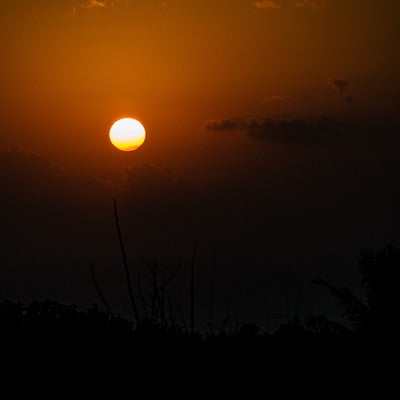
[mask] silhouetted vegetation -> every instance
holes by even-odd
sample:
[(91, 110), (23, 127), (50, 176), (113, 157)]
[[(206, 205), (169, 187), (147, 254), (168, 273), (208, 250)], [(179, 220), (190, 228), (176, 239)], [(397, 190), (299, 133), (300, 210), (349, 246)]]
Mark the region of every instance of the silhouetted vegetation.
[(384, 338), (390, 337), (397, 331), (394, 304), (394, 275), (400, 263), (400, 250), (392, 245), (377, 252), (364, 251), (360, 260), (361, 284), (365, 291), (365, 298), (360, 298), (344, 287), (337, 287), (319, 278), (316, 283), (325, 287), (334, 295), (352, 326), (347, 327), (322, 315), (314, 315), (302, 320), (296, 318), (283, 324), (272, 333), (263, 332), (257, 325), (245, 324), (232, 331), (222, 330), (218, 333), (203, 333), (193, 330), (192, 323), (187, 327), (177, 321), (168, 301), (167, 288), (178, 272), (174, 271), (164, 280), (160, 279), (157, 263), (146, 261), (152, 284), (152, 293), (149, 299), (141, 293), (144, 315), (138, 320), (131, 320), (98, 309), (96, 305), (87, 310), (80, 310), (76, 305), (67, 305), (51, 300), (35, 301), (27, 305), (7, 300), (0, 302), (0, 334), (3, 358), (11, 360), (34, 360), (73, 363), (94, 364), (112, 360), (116, 361), (127, 360), (140, 354), (180, 354), (196, 352), (200, 354), (231, 354), (238, 351), (250, 354), (275, 354), (283, 351), (308, 351), (324, 344), (324, 354), (331, 354), (338, 349), (348, 349), (348, 344), (362, 343), (366, 337), (371, 342), (375, 337)]
[[(377, 252), (370, 250), (366, 250), (362, 251), (358, 269), (361, 275), (361, 285), (364, 290), (364, 298), (360, 298), (345, 287), (338, 287), (321, 279), (317, 279), (315, 283), (326, 287), (336, 299), (343, 312), (344, 317), (350, 322), (353, 333), (360, 337), (367, 337), (371, 338), (381, 336), (387, 337), (393, 335), (396, 330), (397, 322), (394, 296), (396, 291), (395, 282), (396, 282), (395, 275), (400, 266), (400, 249), (391, 245)], [(323, 326), (333, 328), (332, 322), (324, 321)]]

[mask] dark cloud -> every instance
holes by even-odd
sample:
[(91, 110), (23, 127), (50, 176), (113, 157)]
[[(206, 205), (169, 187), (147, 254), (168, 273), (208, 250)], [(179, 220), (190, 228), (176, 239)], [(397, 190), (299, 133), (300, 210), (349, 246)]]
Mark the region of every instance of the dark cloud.
[(302, 119), (282, 120), (275, 120), (268, 118), (261, 122), (254, 121), (248, 124), (245, 132), (249, 136), (257, 140), (275, 142), (298, 143), (314, 143), (319, 142), (325, 138), (326, 134), (332, 133), (332, 129), (329, 125), (329, 121), (326, 119), (322, 119), (314, 121), (307, 121)]
[(350, 85), (349, 81), (345, 79), (341, 78), (333, 77), (329, 77), (328, 80), (328, 84), (332, 87), (340, 92), (343, 96), (344, 101), (348, 103), (354, 103), (355, 100), (353, 96), (349, 94), (345, 94), (343, 93)]
[(328, 80), (328, 84), (333, 87), (337, 89), (341, 92), (343, 92), (343, 90), (349, 86), (349, 82), (346, 80), (341, 78), (333, 77), (329, 77)]
[(316, 120), (294, 119), (287, 120), (267, 118), (260, 120), (251, 120), (245, 121), (224, 119), (222, 120), (214, 120), (206, 123), (206, 128), (211, 131), (240, 131), (249, 137), (260, 141), (290, 143), (298, 144), (315, 143), (323, 141), (328, 134), (332, 134), (334, 131), (332, 122), (328, 118), (323, 118)]
[(217, 119), (213, 120), (210, 120), (206, 121), (205, 126), (206, 130), (213, 131), (232, 131), (240, 129), (240, 125), (241, 125), (240, 121), (232, 119)]

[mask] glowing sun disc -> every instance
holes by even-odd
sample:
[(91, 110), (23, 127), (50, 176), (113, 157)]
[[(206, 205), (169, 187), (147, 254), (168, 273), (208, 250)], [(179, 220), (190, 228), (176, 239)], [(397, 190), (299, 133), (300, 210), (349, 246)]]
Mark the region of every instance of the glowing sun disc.
[(117, 148), (122, 151), (131, 151), (135, 150), (139, 147), (144, 143), (146, 134), (143, 125), (138, 121), (132, 118), (124, 118), (115, 122), (112, 126), (109, 133), (110, 140), (113, 145)]

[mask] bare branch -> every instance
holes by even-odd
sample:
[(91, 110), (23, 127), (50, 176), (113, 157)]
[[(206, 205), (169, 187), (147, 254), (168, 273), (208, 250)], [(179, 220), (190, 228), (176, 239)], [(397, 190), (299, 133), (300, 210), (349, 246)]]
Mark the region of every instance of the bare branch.
[(114, 215), (116, 226), (119, 241), (123, 260), (124, 271), (125, 271), (128, 289), (128, 293), (130, 300), (133, 312), (134, 317), (137, 324), (139, 321), (139, 316), (134, 297), (131, 279), (125, 250), (121, 232), (119, 221), (117, 206), (117, 202), (115, 198), (113, 198), (114, 211)]
[(90, 268), (91, 276), (93, 282), (97, 293), (106, 310), (109, 315), (113, 316), (113, 313), (106, 300), (98, 284), (95, 273), (93, 264), (90, 264)]

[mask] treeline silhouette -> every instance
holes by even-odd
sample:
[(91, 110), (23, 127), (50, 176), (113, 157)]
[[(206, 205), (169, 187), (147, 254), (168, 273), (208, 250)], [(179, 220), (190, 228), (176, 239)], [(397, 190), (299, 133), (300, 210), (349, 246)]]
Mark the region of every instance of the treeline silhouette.
[(338, 287), (321, 279), (316, 279), (315, 283), (326, 287), (336, 299), (349, 323), (345, 325), (329, 319), (322, 315), (313, 315), (302, 319), (298, 318), (284, 323), (274, 332), (263, 332), (257, 325), (245, 324), (234, 330), (201, 333), (170, 319), (164, 311), (163, 294), (160, 288), (165, 288), (165, 281), (159, 287), (154, 263), (149, 266), (154, 282), (154, 292), (146, 314), (138, 322), (101, 310), (95, 305), (87, 310), (81, 310), (75, 305), (65, 305), (53, 300), (35, 301), (27, 305), (9, 300), (0, 301), (0, 336), (3, 360), (28, 360), (88, 364), (93, 365), (100, 362), (128, 360), (141, 354), (182, 354), (186, 353), (209, 354), (230, 354), (239, 352), (256, 355), (269, 354), (285, 351), (319, 351), (323, 347), (325, 355), (339, 351), (371, 349), (373, 343), (379, 344), (381, 350), (397, 336), (397, 317), (394, 298), (396, 291), (395, 274), (400, 265), (400, 249), (391, 245), (379, 251), (363, 251), (359, 264), (364, 295), (361, 299), (345, 287)]

